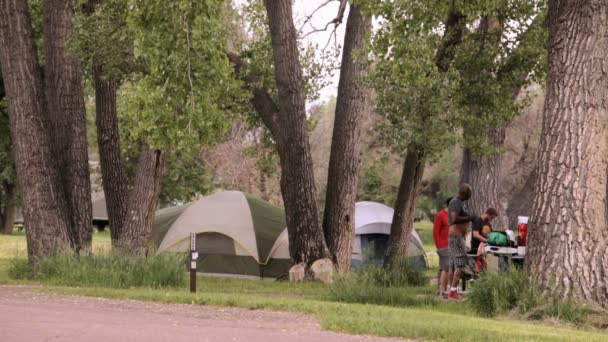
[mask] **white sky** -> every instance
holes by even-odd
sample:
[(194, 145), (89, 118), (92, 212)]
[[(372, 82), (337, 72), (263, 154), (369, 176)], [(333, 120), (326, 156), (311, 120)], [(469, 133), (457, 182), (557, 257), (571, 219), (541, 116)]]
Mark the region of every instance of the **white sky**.
[[(322, 29), (337, 16), (340, 1), (332, 1), (316, 12), (309, 23), (308, 22), (302, 30), (304, 35), (316, 29)], [(301, 27), (307, 17), (321, 5), (327, 2), (327, 0), (296, 0), (294, 4), (294, 20), (297, 30)], [(333, 30), (333, 24), (329, 26), (327, 31), (312, 33), (305, 38), (306, 42), (318, 45), (319, 53), (327, 43)], [(330, 85), (321, 90), (321, 101), (325, 101), (332, 96), (336, 96), (339, 77), (339, 70), (336, 70), (334, 74)], [(336, 37), (338, 44), (343, 45), (347, 16), (348, 18), (348, 5), (342, 22), (336, 31)], [(341, 60), (341, 54), (338, 59)], [(333, 45), (333, 37), (331, 43)]]

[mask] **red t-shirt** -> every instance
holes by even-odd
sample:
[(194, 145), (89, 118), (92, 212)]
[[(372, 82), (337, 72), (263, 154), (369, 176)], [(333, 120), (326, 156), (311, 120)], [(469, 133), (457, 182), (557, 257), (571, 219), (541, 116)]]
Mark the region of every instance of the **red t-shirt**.
[(448, 248), (448, 237), (449, 229), (448, 218), (448, 214), (447, 210), (440, 210), (435, 217), (433, 229), (433, 236), (437, 250), (441, 249)]

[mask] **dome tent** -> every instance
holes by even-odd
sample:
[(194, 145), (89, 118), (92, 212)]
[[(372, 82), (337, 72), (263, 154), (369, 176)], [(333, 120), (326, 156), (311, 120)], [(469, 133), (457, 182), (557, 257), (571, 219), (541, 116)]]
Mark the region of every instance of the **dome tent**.
[(199, 255), (197, 266), (200, 273), (218, 276), (259, 279), (264, 278), (275, 278), (287, 273), (291, 265), (288, 251), (284, 250), (287, 246), (276, 245), (276, 240), (286, 225), (284, 211), (248, 194), (236, 191), (225, 191), (211, 195), (181, 206), (162, 209), (156, 214), (152, 237), (158, 252), (187, 252), (190, 248), (190, 232), (196, 233), (196, 244)]
[[(374, 202), (357, 202), (355, 208), (355, 236), (353, 243), (352, 265), (355, 269), (366, 259), (374, 263), (382, 265), (389, 237), (394, 211), (393, 209), (383, 204)], [(424, 251), (423, 244), (415, 229), (411, 234), (407, 251), (407, 257), (410, 264), (417, 268), (423, 269), (427, 267), (426, 255)]]

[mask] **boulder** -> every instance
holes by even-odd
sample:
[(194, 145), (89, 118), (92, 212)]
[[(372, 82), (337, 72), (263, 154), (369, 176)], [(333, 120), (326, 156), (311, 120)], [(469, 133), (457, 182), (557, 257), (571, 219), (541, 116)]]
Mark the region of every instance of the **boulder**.
[(315, 261), (310, 268), (312, 275), (313, 280), (323, 282), (321, 283), (329, 284), (333, 283), (335, 270), (333, 262), (329, 259), (325, 258), (326, 259), (320, 259)]
[(292, 266), (290, 270), (289, 271), (289, 278), (290, 282), (295, 283), (302, 282), (305, 280), (306, 270), (306, 263), (303, 262), (296, 265)]

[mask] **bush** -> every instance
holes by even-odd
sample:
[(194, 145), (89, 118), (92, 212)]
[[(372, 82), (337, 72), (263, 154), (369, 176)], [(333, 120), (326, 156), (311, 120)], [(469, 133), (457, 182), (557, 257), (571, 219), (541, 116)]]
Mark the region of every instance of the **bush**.
[(34, 267), (30, 266), (25, 259), (14, 259), (8, 273), (11, 278), (18, 279), (38, 280), (55, 285), (78, 286), (96, 286), (114, 288), (147, 287), (155, 288), (180, 287), (186, 285), (185, 257), (180, 255), (134, 256), (114, 252), (103, 255), (78, 256), (70, 255), (64, 255), (44, 260)]
[(351, 274), (335, 282), (330, 288), (328, 292), (328, 299), (339, 302), (373, 304), (395, 306), (410, 306), (433, 305), (437, 303), (435, 299), (426, 295), (420, 295), (420, 291), (426, 291), (427, 289), (419, 287), (427, 284), (428, 280), (422, 271), (406, 268), (401, 272), (392, 272), (374, 265), (365, 265)]
[(508, 273), (492, 274), (485, 274), (476, 282), (469, 295), (471, 305), (476, 312), (482, 315), (491, 317), (515, 311), (528, 319), (538, 320), (548, 318), (558, 319), (578, 325), (586, 324), (588, 315), (594, 312), (592, 308), (576, 302), (570, 298), (563, 298), (555, 294), (543, 293), (538, 285), (523, 271), (515, 270)]

